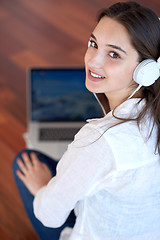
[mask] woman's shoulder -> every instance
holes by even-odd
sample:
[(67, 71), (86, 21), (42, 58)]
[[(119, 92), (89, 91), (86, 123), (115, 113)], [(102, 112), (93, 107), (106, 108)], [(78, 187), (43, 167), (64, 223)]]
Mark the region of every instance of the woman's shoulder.
[(89, 130), (97, 129), (101, 134), (105, 133), (108, 134), (113, 134), (113, 133), (118, 135), (129, 131), (131, 133), (133, 129), (133, 133), (135, 133), (135, 128), (137, 128), (137, 126), (136, 121), (123, 121), (123, 119), (127, 119), (129, 118), (134, 119), (140, 111), (144, 105), (143, 103), (137, 104), (138, 100), (139, 99), (132, 99), (128, 101), (126, 101), (120, 105), (113, 111), (114, 110), (111, 111), (102, 118), (98, 118), (92, 119), (87, 120), (87, 124), (85, 125), (84, 129), (91, 129)]

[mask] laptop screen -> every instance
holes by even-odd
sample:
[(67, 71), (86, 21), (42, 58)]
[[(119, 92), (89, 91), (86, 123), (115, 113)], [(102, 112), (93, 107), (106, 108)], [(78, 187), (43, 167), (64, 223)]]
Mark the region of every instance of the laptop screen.
[(85, 71), (83, 68), (67, 69), (31, 69), (30, 96), (31, 94), (30, 104), (30, 117), (32, 121), (41, 122), (50, 122), (54, 121), (63, 122), (72, 122), (70, 121), (78, 122), (85, 121), (91, 118), (98, 118), (103, 116), (102, 110), (98, 103), (93, 94), (86, 89), (85, 84)]

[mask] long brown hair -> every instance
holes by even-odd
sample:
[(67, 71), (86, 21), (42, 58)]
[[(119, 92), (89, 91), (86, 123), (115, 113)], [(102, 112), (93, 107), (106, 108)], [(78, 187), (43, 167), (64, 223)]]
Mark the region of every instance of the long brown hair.
[[(116, 20), (120, 23), (126, 28), (129, 33), (131, 40), (132, 44), (139, 54), (139, 58), (140, 62), (146, 59), (154, 59), (156, 62), (160, 55), (160, 22), (158, 17), (155, 12), (148, 8), (143, 6), (136, 2), (119, 2), (106, 9), (102, 9), (98, 16), (98, 22), (104, 17), (109, 17)], [(142, 95), (142, 99), (146, 99), (146, 104), (142, 111), (139, 113), (138, 117), (133, 120), (137, 121), (138, 126), (147, 112), (153, 120), (153, 124), (157, 126), (157, 138), (156, 147), (160, 155), (160, 77), (154, 84), (148, 87), (141, 87)], [(134, 119), (120, 119), (124, 121), (130, 121)]]

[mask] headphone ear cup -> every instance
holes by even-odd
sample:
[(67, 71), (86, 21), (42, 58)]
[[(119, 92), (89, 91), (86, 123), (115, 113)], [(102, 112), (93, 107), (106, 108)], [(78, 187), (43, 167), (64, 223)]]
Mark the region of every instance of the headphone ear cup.
[(155, 60), (151, 59), (146, 59), (139, 64), (134, 71), (133, 76), (133, 80), (137, 83), (143, 86), (149, 86), (153, 84), (159, 77), (160, 75), (160, 71), (158, 65), (158, 64)]

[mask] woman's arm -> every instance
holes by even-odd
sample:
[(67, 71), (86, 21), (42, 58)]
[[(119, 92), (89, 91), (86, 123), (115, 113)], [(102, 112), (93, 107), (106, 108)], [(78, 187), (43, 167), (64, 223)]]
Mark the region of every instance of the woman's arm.
[(34, 211), (36, 216), (45, 226), (50, 227), (59, 227), (64, 223), (70, 212), (74, 208), (78, 201), (82, 200), (89, 195), (92, 194), (100, 189), (104, 178), (110, 175), (115, 168), (114, 160), (113, 155), (109, 146), (103, 136), (100, 137), (100, 135), (97, 130), (88, 131), (84, 128), (77, 136), (75, 140), (68, 148), (68, 149), (58, 164), (56, 176), (49, 182), (47, 186), (42, 188), (36, 195), (34, 201)]

